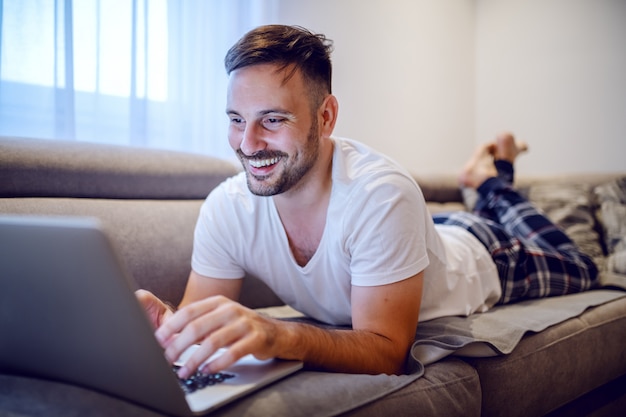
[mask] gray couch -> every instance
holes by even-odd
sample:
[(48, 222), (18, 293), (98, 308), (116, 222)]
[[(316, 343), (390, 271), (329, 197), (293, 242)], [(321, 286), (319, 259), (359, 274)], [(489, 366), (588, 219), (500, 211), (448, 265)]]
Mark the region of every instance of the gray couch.
[[(408, 415), (431, 416), (603, 416), (626, 415), (626, 298), (618, 298), (592, 308), (539, 332), (526, 334), (511, 353), (489, 357), (447, 356), (426, 366), (422, 376), (345, 375), (303, 371), (218, 411), (215, 415), (330, 415), (371, 416)], [(138, 286), (144, 288), (173, 303), (180, 301), (188, 274), (194, 224), (202, 201), (213, 187), (238, 171), (234, 164), (205, 156), (94, 144), (0, 137), (0, 213), (95, 216), (103, 222)], [(15, 416), (129, 415), (152, 416), (156, 412), (91, 389), (19, 375), (7, 375), (0, 370), (0, 415)], [(620, 288), (623, 277), (607, 270), (605, 258), (609, 249), (604, 239), (601, 208), (593, 197), (586, 203), (558, 192), (573, 186), (576, 195), (592, 196), (596, 187), (626, 173), (521, 179), (521, 185), (559, 219), (602, 263), (604, 284)], [(417, 176), (431, 210), (465, 209), (463, 197), (452, 177)], [(241, 301), (252, 308), (282, 305), (280, 299), (260, 283), (247, 279)], [(580, 232), (580, 224), (561, 212), (565, 201), (550, 199), (556, 193), (569, 202), (576, 201), (575, 210), (587, 212), (592, 231)], [(523, 307), (533, 309), (532, 301)]]

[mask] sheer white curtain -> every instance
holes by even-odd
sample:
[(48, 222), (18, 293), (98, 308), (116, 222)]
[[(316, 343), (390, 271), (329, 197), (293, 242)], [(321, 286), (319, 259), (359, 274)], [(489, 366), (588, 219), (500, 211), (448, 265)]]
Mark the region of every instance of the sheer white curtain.
[(183, 150), (225, 157), (233, 156), (226, 139), (227, 120), (224, 113), (226, 84), (223, 61), (227, 49), (245, 32), (255, 26), (271, 22), (276, 12), (275, 0), (0, 0), (0, 135), (103, 142)]

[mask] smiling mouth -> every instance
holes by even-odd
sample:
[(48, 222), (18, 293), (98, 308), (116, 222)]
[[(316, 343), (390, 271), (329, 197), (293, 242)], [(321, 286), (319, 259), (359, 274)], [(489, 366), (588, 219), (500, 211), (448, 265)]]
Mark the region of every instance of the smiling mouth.
[(278, 157), (272, 157), (274, 158), (260, 159), (249, 159), (248, 161), (249, 165), (255, 168), (262, 168), (274, 165), (275, 164), (282, 158)]

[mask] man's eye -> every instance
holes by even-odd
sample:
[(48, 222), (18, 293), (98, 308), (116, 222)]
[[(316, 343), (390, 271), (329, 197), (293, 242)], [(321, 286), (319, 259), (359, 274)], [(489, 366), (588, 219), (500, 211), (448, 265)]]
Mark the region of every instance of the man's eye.
[(285, 120), (281, 118), (270, 117), (272, 118), (266, 118), (265, 120), (265, 124), (268, 125), (276, 125), (281, 123)]
[(241, 118), (231, 117), (231, 123), (236, 124), (240, 124), (244, 121)]

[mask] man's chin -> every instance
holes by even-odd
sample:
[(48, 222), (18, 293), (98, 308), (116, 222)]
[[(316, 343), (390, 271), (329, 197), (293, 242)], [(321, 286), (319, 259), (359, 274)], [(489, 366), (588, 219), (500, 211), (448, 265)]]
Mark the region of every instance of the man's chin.
[(263, 178), (259, 178), (248, 173), (247, 180), (247, 184), (249, 189), (252, 194), (259, 196), (272, 196), (278, 193), (274, 186), (268, 181), (267, 177)]

